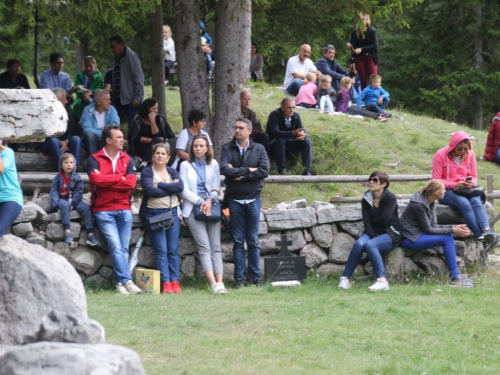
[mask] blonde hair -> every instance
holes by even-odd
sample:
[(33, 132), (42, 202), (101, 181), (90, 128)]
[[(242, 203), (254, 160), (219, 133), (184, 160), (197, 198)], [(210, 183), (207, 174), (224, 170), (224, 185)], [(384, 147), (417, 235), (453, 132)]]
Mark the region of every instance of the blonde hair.
[(305, 84), (309, 82), (315, 82), (317, 77), (316, 76), (314, 73), (310, 72), (308, 74), (307, 72), (305, 79), (303, 80), (303, 84)]
[(422, 193), (428, 197), (429, 197), (433, 195), (439, 191), (444, 187), (444, 182), (441, 180), (437, 179), (433, 179), (428, 182), (428, 184), (422, 189)]
[(324, 75), (320, 77), (319, 82), (319, 87), (323, 89), (322, 85), (323, 86), (325, 83), (329, 83), (327, 84), (331, 85), (332, 77), (328, 75)]
[(349, 90), (349, 87), (347, 86), (351, 85), (352, 87), (352, 81), (350, 77), (343, 77), (340, 81), (340, 83), (339, 92), (343, 90)]
[(367, 28), (371, 27), (371, 20), (369, 15), (367, 14), (363, 14), (361, 11), (359, 14), (360, 19), (357, 24), (356, 27), (356, 36), (359, 38), (363, 37), (364, 40), (364, 35), (363, 35)]
[(381, 80), (381, 76), (377, 74), (372, 74), (369, 79), (370, 84), (377, 79)]
[(92, 62), (95, 67), (96, 71), (98, 68), (97, 63), (95, 58), (91, 56), (86, 56), (85, 58), (84, 56), (83, 63), (86, 64), (84, 63), (88, 61)]
[(172, 36), (172, 32), (170, 26), (166, 25), (163, 25), (163, 32), (168, 32), (170, 33), (170, 37)]

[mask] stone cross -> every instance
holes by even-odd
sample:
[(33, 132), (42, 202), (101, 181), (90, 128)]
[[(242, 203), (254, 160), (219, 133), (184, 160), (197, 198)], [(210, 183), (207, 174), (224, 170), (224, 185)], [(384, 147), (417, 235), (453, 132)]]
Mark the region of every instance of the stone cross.
[(280, 252), (277, 257), (281, 257), (292, 256), (292, 255), (288, 250), (288, 246), (291, 246), (293, 241), (289, 240), (286, 234), (281, 234), (281, 241), (277, 241), (274, 243), (278, 246), (280, 246)]

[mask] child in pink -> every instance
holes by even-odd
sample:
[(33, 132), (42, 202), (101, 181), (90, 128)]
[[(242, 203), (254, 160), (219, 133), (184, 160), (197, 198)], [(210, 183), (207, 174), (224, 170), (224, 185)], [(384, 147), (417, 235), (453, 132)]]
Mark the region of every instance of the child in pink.
[(306, 74), (306, 78), (296, 97), (295, 101), (297, 105), (303, 107), (308, 108), (312, 108), (316, 107), (316, 97), (317, 87), (315, 83), (316, 79), (316, 75), (310, 72)]

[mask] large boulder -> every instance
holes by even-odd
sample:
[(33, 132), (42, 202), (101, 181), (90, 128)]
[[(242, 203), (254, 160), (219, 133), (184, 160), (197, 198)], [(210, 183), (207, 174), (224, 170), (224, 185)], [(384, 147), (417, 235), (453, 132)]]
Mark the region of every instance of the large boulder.
[[(84, 289), (81, 279), (73, 267), (65, 258), (38, 245), (34, 245), (12, 235), (6, 235), (0, 239), (0, 304), (0, 342), (6, 345), (21, 344), (25, 335), (30, 333), (39, 327), (43, 317), (53, 310), (62, 311), (77, 318), (87, 319), (87, 308)], [(2, 361), (2, 369), (5, 367)]]
[(17, 142), (28, 141), (28, 142), (39, 141), (43, 141), (45, 138), (59, 135), (65, 132), (67, 127), (68, 117), (66, 110), (62, 104), (51, 91), (46, 89), (40, 90), (16, 90), (0, 89), (0, 139), (13, 140)]
[(140, 375), (145, 374), (138, 354), (130, 349), (118, 346), (103, 344), (92, 345), (49, 342), (39, 342), (37, 343), (7, 348), (0, 357), (0, 375), (23, 375), (27, 374), (46, 375), (88, 374), (103, 375)]

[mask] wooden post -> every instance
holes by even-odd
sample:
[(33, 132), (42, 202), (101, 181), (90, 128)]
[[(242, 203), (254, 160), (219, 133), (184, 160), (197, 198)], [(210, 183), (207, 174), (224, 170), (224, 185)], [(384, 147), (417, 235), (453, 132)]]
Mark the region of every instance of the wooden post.
[[(487, 174), (487, 187), (486, 192), (488, 193), (492, 193), (493, 191), (493, 175), (489, 174), (488, 176)], [(494, 200), (490, 198), (486, 200), (493, 205), (494, 204)]]

